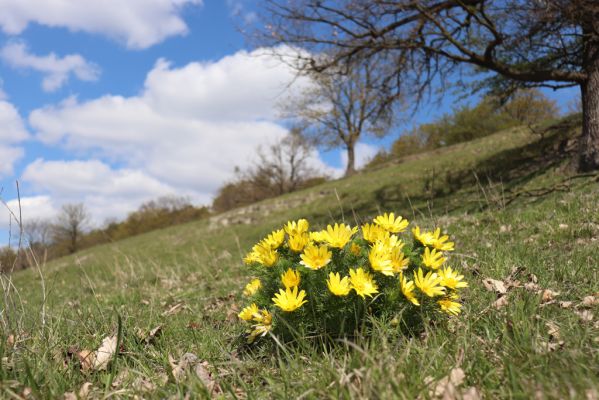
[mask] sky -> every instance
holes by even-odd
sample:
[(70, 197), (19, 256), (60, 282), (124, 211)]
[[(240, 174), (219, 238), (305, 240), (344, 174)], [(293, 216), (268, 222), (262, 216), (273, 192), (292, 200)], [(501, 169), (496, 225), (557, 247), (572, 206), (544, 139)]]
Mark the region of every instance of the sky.
[[(18, 212), (16, 184), (18, 180), (23, 221), (54, 218), (63, 204), (83, 202), (92, 215), (91, 226), (100, 227), (108, 221), (121, 219), (147, 201), (166, 195), (186, 196), (196, 205), (209, 205), (220, 185), (232, 178), (235, 166), (244, 167), (253, 161), (257, 147), (271, 143), (287, 134), (286, 122), (281, 119), (278, 104), (309, 83), (296, 78), (292, 70), (269, 55), (271, 50), (250, 47), (242, 32), (245, 25), (259, 23), (251, 0), (68, 0), (57, 2), (42, 0), (0, 0), (0, 178), (1, 198), (9, 207), (0, 209), (0, 246), (9, 243), (10, 210)], [(342, 151), (315, 151), (311, 158), (312, 165), (333, 176), (341, 175), (346, 158)], [(383, 140), (365, 139), (356, 145), (358, 167), (397, 138), (400, 128)], [(455, 105), (455, 98), (447, 95), (441, 103), (423, 107), (406, 125), (430, 121)], [(546, 93), (564, 109), (577, 93), (571, 90)]]

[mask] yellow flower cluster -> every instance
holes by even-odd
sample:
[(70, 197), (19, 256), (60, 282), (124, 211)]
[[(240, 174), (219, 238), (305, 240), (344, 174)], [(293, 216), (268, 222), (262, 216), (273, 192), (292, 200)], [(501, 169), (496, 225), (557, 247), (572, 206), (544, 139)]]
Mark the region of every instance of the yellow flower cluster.
[(463, 305), (459, 302), (458, 291), (468, 286), (463, 276), (446, 264), (448, 257), (447, 252), (454, 251), (454, 243), (438, 228), (432, 231), (424, 231), (417, 226), (412, 229), (413, 240), (405, 242), (398, 236), (407, 230), (409, 221), (392, 213), (383, 213), (361, 227), (361, 236), (358, 228), (343, 223), (331, 225), (320, 231), (310, 231), (308, 220), (289, 221), (280, 229), (272, 232), (254, 246), (243, 260), (260, 278), (254, 278), (244, 287), (243, 294), (256, 301), (239, 313), (240, 319), (252, 323), (247, 340), (252, 341), (276, 328), (277, 319), (298, 314), (301, 320), (309, 319), (310, 312), (326, 310), (328, 314), (338, 312), (335, 308), (357, 306), (367, 299), (375, 305), (379, 296), (385, 296), (394, 291), (401, 295), (392, 298), (405, 299), (405, 306), (436, 305), (437, 309), (447, 314), (458, 315)]

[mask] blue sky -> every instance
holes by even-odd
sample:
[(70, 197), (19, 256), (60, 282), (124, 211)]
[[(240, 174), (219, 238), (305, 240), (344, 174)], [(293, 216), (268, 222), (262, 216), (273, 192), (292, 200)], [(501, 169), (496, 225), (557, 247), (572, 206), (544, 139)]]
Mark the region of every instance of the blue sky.
[[(0, 7), (0, 181), (3, 200), (15, 207), (15, 180), (20, 181), (23, 219), (53, 218), (63, 203), (84, 202), (93, 216), (93, 224), (100, 225), (106, 220), (122, 218), (145, 201), (167, 194), (188, 196), (197, 204), (208, 204), (219, 185), (232, 177), (233, 167), (250, 163), (256, 147), (282, 137), (287, 131), (278, 116), (277, 103), (290, 94), (284, 90), (294, 73), (267, 55), (268, 51), (249, 48), (239, 30), (247, 22), (256, 22), (250, 0), (108, 0), (92, 2), (72, 1), (51, 6), (44, 0), (6, 0)], [(343, 167), (341, 151), (315, 153), (312, 161), (316, 167), (336, 173)], [(451, 108), (455, 98), (447, 95), (442, 104), (424, 107), (407, 125), (428, 121)], [(358, 146), (358, 158), (364, 160), (397, 137), (396, 133), (381, 141), (366, 140)], [(548, 94), (564, 108), (577, 93), (571, 90)], [(7, 243), (8, 212), (0, 211), (0, 245)]]

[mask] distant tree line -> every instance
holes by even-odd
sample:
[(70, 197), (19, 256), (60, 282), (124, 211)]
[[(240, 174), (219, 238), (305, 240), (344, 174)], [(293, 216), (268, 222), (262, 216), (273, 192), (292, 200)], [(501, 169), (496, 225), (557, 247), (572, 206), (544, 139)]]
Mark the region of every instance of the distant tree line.
[(0, 272), (9, 272), (30, 267), (35, 263), (39, 263), (73, 253), (96, 245), (119, 240), (156, 229), (200, 219), (210, 215), (210, 210), (206, 207), (194, 207), (185, 197), (166, 196), (142, 204), (137, 211), (130, 213), (125, 220), (118, 222), (112, 222), (101, 228), (89, 230), (90, 215), (83, 203), (63, 205), (57, 217), (52, 220), (36, 219), (24, 221), (22, 225), (22, 238), (23, 244), (21, 249), (6, 246), (0, 249)]

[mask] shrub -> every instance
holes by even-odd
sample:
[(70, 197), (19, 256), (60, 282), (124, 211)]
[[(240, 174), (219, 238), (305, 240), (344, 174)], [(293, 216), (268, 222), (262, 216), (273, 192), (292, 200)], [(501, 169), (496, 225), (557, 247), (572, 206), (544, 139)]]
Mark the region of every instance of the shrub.
[(362, 225), (360, 235), (357, 228), (342, 224), (328, 225), (325, 230), (310, 232), (308, 220), (290, 221), (281, 229), (274, 231), (254, 246), (244, 260), (255, 276), (243, 289), (249, 304), (239, 313), (239, 317), (250, 325), (247, 337), (249, 343), (270, 332), (284, 339), (289, 339), (297, 335), (323, 335), (333, 337), (352, 335), (366, 326), (370, 318), (400, 317), (405, 327), (413, 328), (412, 324), (424, 315), (457, 315), (461, 308), (457, 290), (468, 286), (461, 274), (445, 265), (448, 253), (454, 250), (454, 243), (438, 229), (431, 231), (421, 231), (419, 227), (413, 228), (411, 240), (404, 242), (399, 235), (407, 230), (409, 222), (400, 216), (386, 213), (375, 218), (373, 222)]

